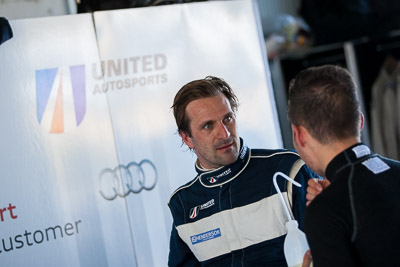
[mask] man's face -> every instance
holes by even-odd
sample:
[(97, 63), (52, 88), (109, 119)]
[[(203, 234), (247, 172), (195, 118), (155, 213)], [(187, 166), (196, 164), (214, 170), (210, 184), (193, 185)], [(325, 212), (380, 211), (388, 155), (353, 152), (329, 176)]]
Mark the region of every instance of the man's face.
[(180, 133), (183, 140), (189, 148), (194, 149), (199, 161), (203, 168), (212, 169), (231, 164), (236, 161), (239, 153), (240, 146), (240, 142), (237, 135), (236, 120), (235, 115), (232, 110), (229, 101), (223, 94), (219, 94), (218, 96), (200, 99), (190, 102), (186, 108), (186, 112), (190, 121), (191, 137), (184, 133)]

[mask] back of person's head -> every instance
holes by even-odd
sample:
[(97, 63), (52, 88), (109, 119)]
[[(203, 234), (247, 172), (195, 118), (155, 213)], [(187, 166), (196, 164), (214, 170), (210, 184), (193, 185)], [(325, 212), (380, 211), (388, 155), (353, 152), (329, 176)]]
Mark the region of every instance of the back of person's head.
[(326, 65), (318, 67), (312, 67), (302, 71), (292, 80), (289, 86), (288, 103), (288, 115), (290, 122), (294, 125), (305, 127), (316, 140), (322, 144), (326, 144), (343, 139), (357, 137), (360, 135), (360, 109), (356, 91), (356, 85), (349, 71), (341, 67), (332, 65)]
[(172, 108), (173, 108), (174, 115), (179, 132), (185, 133), (191, 136), (190, 126), (190, 122), (188, 117), (186, 113), (186, 108), (189, 103), (195, 100), (205, 98), (216, 96), (220, 94), (224, 94), (230, 103), (231, 108), (233, 112), (236, 112), (238, 107), (238, 100), (236, 96), (231, 88), (223, 79), (211, 76), (207, 76), (206, 78), (190, 82), (183, 86), (177, 93), (174, 100)]

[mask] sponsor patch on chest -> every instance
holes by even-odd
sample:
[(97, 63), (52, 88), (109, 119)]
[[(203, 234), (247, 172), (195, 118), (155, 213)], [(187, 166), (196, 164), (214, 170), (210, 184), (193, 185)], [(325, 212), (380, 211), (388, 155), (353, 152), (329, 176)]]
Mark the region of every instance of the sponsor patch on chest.
[(191, 243), (194, 245), (205, 241), (211, 240), (216, 238), (221, 237), (221, 233), (220, 228), (216, 228), (218, 229), (211, 230), (197, 235), (190, 236)]
[(191, 208), (189, 215), (190, 218), (192, 219), (196, 218), (199, 213), (200, 210), (206, 209), (214, 205), (215, 203), (214, 199), (212, 199), (207, 202), (201, 205), (199, 205), (195, 207)]

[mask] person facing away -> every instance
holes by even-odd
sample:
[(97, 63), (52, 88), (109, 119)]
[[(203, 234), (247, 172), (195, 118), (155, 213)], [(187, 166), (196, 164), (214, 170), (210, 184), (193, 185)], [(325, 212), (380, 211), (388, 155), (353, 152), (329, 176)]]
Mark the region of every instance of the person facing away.
[(292, 214), (302, 229), (305, 204), (306, 184), (309, 179), (316, 176), (304, 163), (294, 151), (284, 150), (250, 149), (239, 136), (237, 131), (236, 116), (239, 101), (230, 86), (220, 78), (209, 76), (203, 79), (192, 81), (182, 87), (176, 95), (172, 106), (179, 134), (183, 141), (197, 156), (195, 167), (197, 175), (194, 179), (177, 189), (172, 195), (168, 203), (173, 219), (173, 225), (170, 239), (169, 266), (287, 266), (283, 250), (283, 244), (286, 234), (285, 223), (287, 219), (284, 208), (273, 184), (273, 175), (278, 171), (292, 177), (304, 187), (300, 188), (293, 186), (282, 178), (277, 179), (280, 189), (290, 206)]
[(306, 164), (318, 174), (329, 179), (328, 186), (320, 184), (320, 189), (325, 188), (308, 206), (305, 215), (305, 231), (311, 250), (314, 266), (399, 266), (400, 232), (398, 227), (400, 220), (400, 162), (389, 159), (373, 153), (368, 146), (360, 142), (360, 132), (364, 121), (356, 91), (356, 86), (350, 73), (342, 67), (330, 65), (318, 66), (301, 71), (290, 83), (288, 97), (288, 115), (292, 128), (294, 146)]

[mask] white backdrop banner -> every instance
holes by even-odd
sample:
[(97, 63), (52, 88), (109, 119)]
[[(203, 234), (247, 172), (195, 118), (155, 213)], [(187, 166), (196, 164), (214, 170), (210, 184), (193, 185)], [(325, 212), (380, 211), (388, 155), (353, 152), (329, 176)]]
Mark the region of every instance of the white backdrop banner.
[(172, 221), (167, 205), (171, 192), (194, 177), (195, 155), (182, 146), (170, 108), (175, 94), (185, 83), (211, 75), (223, 78), (235, 89), (240, 101), (238, 116), (239, 132), (250, 147), (278, 148), (282, 145), (263, 42), (255, 1), (217, 1), (112, 11), (57, 17), (10, 21), (15, 37), (0, 47), (0, 76), (1, 166), (3, 171), (0, 190), (0, 263), (7, 266), (166, 266), (167, 262)]
[(14, 38), (0, 46), (0, 119), (2, 127), (1, 136), (1, 166), (2, 172), (0, 192), (0, 260), (2, 266), (128, 266), (136, 262), (125, 200), (119, 198), (112, 202), (106, 201), (99, 193), (99, 172), (106, 166), (118, 166), (118, 160), (106, 95), (91, 98), (91, 89), (94, 85), (91, 72), (91, 65), (100, 61), (91, 14), (11, 21)]

